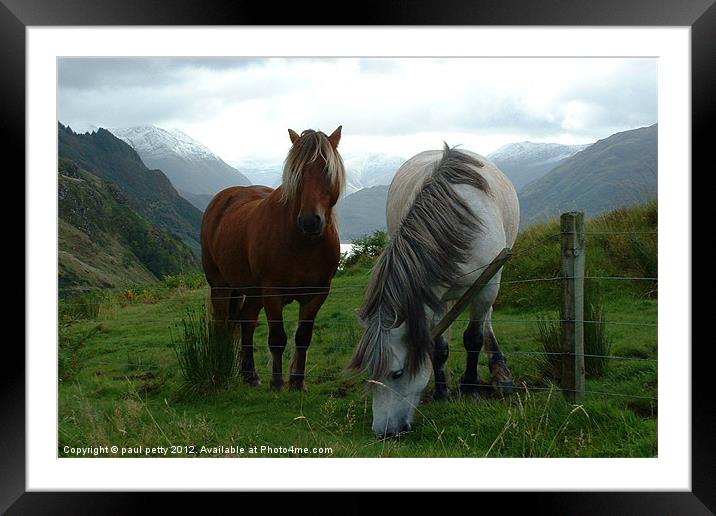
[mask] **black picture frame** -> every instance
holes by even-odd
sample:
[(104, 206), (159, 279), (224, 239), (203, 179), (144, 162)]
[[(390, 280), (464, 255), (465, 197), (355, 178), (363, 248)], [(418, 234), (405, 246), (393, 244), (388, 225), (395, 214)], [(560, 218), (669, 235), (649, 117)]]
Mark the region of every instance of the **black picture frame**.
[[(713, 169), (708, 128), (714, 118), (716, 85), (716, 0), (576, 0), (566, 1), (492, 0), (393, 1), (365, 0), (352, 4), (313, 1), (309, 10), (302, 2), (275, 3), (213, 0), (62, 0), (0, 0), (0, 93), (5, 164), (12, 163), (16, 181), (25, 166), (25, 30), (27, 26), (150, 25), (466, 25), (691, 26), (692, 114), (692, 178)], [(708, 348), (710, 338), (692, 348), (692, 492), (532, 493), (509, 494), (510, 505), (528, 507), (531, 513), (572, 514), (708, 514), (716, 510), (716, 425), (711, 394)], [(208, 507), (182, 493), (51, 493), (25, 492), (25, 350), (7, 341), (3, 361), (13, 366), (2, 368), (0, 402), (0, 510), (12, 514), (122, 514), (166, 510), (170, 503), (180, 503), (184, 514), (200, 503), (204, 511)], [(356, 501), (343, 501), (344, 512), (366, 512), (373, 504), (369, 495), (352, 495)], [(480, 493), (479, 503), (498, 501), (504, 505), (504, 493)], [(706, 306), (692, 300), (692, 322), (705, 317)], [(693, 215), (692, 235), (704, 234), (705, 224)], [(241, 494), (243, 507), (265, 503), (260, 500), (246, 500), (248, 494)], [(291, 499), (300, 507), (302, 497), (294, 494)], [(412, 503), (423, 504), (422, 496), (413, 496)], [(25, 191), (23, 180), (13, 191)], [(685, 342), (664, 345), (689, 345)], [(25, 277), (33, 271), (25, 269)]]

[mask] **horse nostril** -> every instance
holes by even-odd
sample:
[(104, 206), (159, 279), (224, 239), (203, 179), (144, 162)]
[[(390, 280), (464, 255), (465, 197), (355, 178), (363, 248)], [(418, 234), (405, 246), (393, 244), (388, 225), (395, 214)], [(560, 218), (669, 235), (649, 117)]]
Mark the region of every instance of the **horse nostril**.
[(323, 220), (321, 216), (317, 214), (313, 214), (308, 216), (303, 216), (299, 215), (297, 219), (298, 224), (301, 229), (306, 233), (310, 234), (314, 234), (319, 232), (322, 226)]

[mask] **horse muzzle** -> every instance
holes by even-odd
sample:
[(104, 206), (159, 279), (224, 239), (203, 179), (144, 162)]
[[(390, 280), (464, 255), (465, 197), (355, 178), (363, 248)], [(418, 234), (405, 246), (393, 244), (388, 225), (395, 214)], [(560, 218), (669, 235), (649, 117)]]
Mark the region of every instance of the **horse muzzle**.
[(315, 214), (306, 216), (298, 215), (297, 221), (299, 229), (307, 236), (319, 236), (322, 234), (325, 227), (325, 219), (320, 215)]

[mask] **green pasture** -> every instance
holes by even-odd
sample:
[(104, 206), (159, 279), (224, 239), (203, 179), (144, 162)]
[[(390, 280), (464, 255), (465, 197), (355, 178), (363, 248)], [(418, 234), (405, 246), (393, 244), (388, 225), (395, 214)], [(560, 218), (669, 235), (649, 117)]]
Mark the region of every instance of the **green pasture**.
[[(96, 446), (142, 449), (126, 456), (143, 456), (148, 448), (177, 446), (180, 455), (150, 450), (149, 456), (473, 457), (653, 457), (657, 455), (657, 283), (652, 280), (587, 279), (587, 288), (601, 294), (613, 358), (602, 376), (587, 378), (585, 402), (570, 405), (546, 375), (537, 321), (558, 314), (559, 289), (557, 282), (547, 280), (559, 273), (559, 226), (554, 223), (527, 229), (517, 242), (515, 255), (506, 267), (492, 325), (517, 383), (526, 388), (506, 398), (460, 399), (456, 391), (465, 358), (461, 338), (466, 323), (464, 315), (451, 328), (449, 367), (453, 399), (446, 402), (430, 402), (430, 386), (417, 412), (413, 431), (399, 439), (377, 440), (371, 432), (371, 398), (363, 375), (344, 370), (362, 330), (356, 316), (369, 273), (372, 258), (353, 260), (337, 275), (330, 295), (318, 316), (307, 364), (307, 393), (269, 390), (270, 358), (264, 314), (255, 335), (257, 368), (264, 384), (254, 387), (236, 381), (224, 389), (200, 395), (186, 391), (173, 344), (188, 312), (200, 313), (205, 309), (208, 291), (199, 276), (167, 278), (163, 283), (99, 294), (66, 296), (60, 299), (58, 456), (77, 456), (69, 449)], [(588, 222), (587, 276), (656, 278), (656, 205), (647, 205)], [(247, 450), (253, 447), (290, 448), (251, 455), (224, 451), (230, 446)], [(287, 334), (296, 330), (297, 307), (294, 303), (285, 310)], [(290, 362), (293, 345), (291, 337), (284, 358), (284, 370)], [(546, 278), (536, 283), (507, 283), (526, 278)], [(483, 379), (490, 377), (483, 353), (481, 371)], [(122, 456), (108, 450), (100, 456)]]

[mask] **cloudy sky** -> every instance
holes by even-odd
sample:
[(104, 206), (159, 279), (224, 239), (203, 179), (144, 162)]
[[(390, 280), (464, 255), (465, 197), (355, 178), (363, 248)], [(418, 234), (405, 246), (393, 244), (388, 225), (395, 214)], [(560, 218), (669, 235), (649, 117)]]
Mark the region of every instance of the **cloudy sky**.
[(443, 140), (486, 155), (506, 143), (528, 140), (538, 142), (589, 143), (623, 130), (657, 123), (657, 63), (654, 59), (478, 58), (433, 59), (337, 59), (139, 58), (64, 58), (59, 61), (58, 119), (79, 132), (91, 127), (119, 127), (146, 125), (180, 129), (232, 164), (247, 159), (270, 161), (283, 160), (290, 144), (286, 130), (319, 129), (327, 133), (343, 124), (342, 153), (379, 152), (407, 157), (430, 148), (438, 148)]

